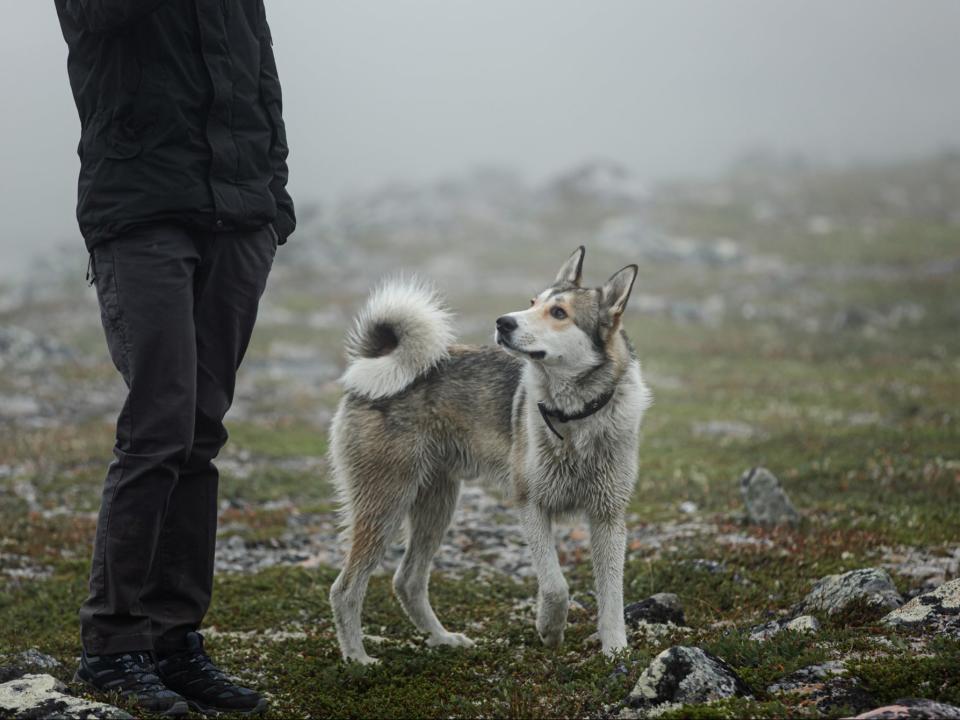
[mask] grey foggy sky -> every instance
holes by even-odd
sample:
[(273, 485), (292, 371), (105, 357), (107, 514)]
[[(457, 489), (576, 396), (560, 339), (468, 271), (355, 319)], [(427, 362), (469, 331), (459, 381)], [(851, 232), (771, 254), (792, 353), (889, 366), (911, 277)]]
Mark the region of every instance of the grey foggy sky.
[[(266, 0), (284, 92), (291, 157), (291, 190), (296, 200), (326, 199), (396, 179), (427, 179), (488, 163), (512, 167), (533, 181), (588, 157), (615, 157), (645, 179), (715, 172), (742, 150), (757, 147), (803, 152), (832, 161), (909, 155), (960, 143), (960, 41), (960, 2), (953, 0), (343, 0)], [(31, 249), (43, 250), (72, 237), (81, 246), (73, 215), (79, 126), (66, 78), (66, 52), (51, 0), (9, 0), (0, 32), (0, 162), (4, 171), (0, 244), (0, 274), (20, 266)]]

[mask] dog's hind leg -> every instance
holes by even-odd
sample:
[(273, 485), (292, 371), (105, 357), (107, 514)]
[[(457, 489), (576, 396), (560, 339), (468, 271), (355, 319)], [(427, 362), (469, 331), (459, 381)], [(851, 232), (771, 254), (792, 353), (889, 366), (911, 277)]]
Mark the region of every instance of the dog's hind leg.
[(430, 604), (428, 592), (429, 574), (432, 561), (453, 516), (459, 494), (460, 482), (439, 474), (422, 486), (409, 512), (409, 531), (406, 550), (403, 559), (394, 576), (393, 585), (398, 600), (413, 623), (420, 631), (428, 634), (427, 645), (472, 646), (474, 642), (461, 633), (449, 633), (440, 622)]
[(416, 491), (416, 486), (412, 481), (406, 489), (398, 483), (398, 479), (380, 476), (383, 482), (372, 488), (372, 492), (360, 494), (351, 501), (352, 529), (352, 543), (343, 569), (330, 590), (330, 599), (337, 634), (343, 658), (365, 664), (377, 662), (376, 658), (368, 656), (363, 645), (361, 620), (363, 603), (370, 576), (382, 559), (387, 545), (395, 536)]
[(596, 592), (598, 604), (598, 630), (603, 652), (609, 656), (627, 647), (623, 607), (623, 574), (626, 544), (626, 532), (623, 514), (615, 518), (591, 518), (591, 546)]
[(552, 533), (552, 524), (548, 515), (540, 508), (528, 503), (522, 509), (522, 523), (533, 559), (538, 581), (538, 596), (536, 628), (544, 644), (549, 647), (557, 647), (562, 643), (567, 618), (569, 603), (568, 587), (560, 566)]

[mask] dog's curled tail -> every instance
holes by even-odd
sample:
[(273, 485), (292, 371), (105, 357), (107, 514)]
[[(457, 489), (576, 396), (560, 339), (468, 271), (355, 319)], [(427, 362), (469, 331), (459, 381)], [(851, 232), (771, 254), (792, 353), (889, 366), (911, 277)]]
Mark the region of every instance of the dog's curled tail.
[(372, 399), (385, 398), (401, 392), (419, 376), (448, 356), (448, 347), (454, 339), (450, 314), (435, 289), (420, 280), (391, 279), (384, 282), (374, 290), (357, 316), (345, 342), (348, 367), (340, 380), (347, 391)]

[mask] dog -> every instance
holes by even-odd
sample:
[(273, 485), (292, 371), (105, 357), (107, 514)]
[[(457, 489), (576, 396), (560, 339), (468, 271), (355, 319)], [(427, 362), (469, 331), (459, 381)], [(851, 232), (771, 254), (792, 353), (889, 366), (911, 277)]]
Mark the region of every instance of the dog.
[(330, 428), (330, 458), (351, 549), (329, 595), (342, 657), (364, 664), (378, 662), (363, 649), (361, 613), (368, 580), (404, 521), (407, 525), (405, 553), (392, 581), (395, 594), (412, 623), (427, 636), (426, 645), (472, 646), (471, 638), (445, 629), (429, 603), (428, 588), (430, 565), (455, 512), (461, 480), (480, 476), (508, 484), (519, 510), (538, 579), (536, 628), (543, 643), (552, 649), (562, 644), (568, 609), (568, 588), (559, 563), (552, 531), (554, 519), (583, 513), (589, 521), (598, 611), (598, 632), (603, 652), (611, 656), (627, 647), (622, 592), (626, 537), (625, 511), (632, 494), (638, 467), (639, 426), (651, 399), (635, 353), (623, 329), (622, 319), (637, 273), (637, 265), (625, 266), (598, 289), (581, 286), (585, 249), (581, 246), (565, 261), (551, 286), (532, 299), (529, 308), (496, 318), (496, 348), (454, 345), (451, 318), (435, 291), (418, 282), (390, 281), (372, 293), (346, 340), (348, 366), (341, 380), (345, 390)]

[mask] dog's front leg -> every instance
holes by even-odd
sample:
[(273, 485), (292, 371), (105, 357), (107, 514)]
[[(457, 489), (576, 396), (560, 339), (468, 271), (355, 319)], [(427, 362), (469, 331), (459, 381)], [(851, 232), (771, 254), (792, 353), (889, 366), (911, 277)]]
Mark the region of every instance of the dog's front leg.
[(608, 655), (612, 655), (627, 647), (623, 607), (623, 574), (626, 544), (625, 517), (621, 514), (613, 518), (591, 518), (591, 546), (596, 592), (598, 603), (598, 630), (603, 652)]
[(540, 508), (528, 503), (522, 510), (523, 526), (531, 553), (538, 580), (538, 595), (536, 627), (543, 643), (549, 647), (557, 647), (562, 643), (568, 610), (568, 587), (561, 570), (552, 533), (552, 525), (549, 516)]

